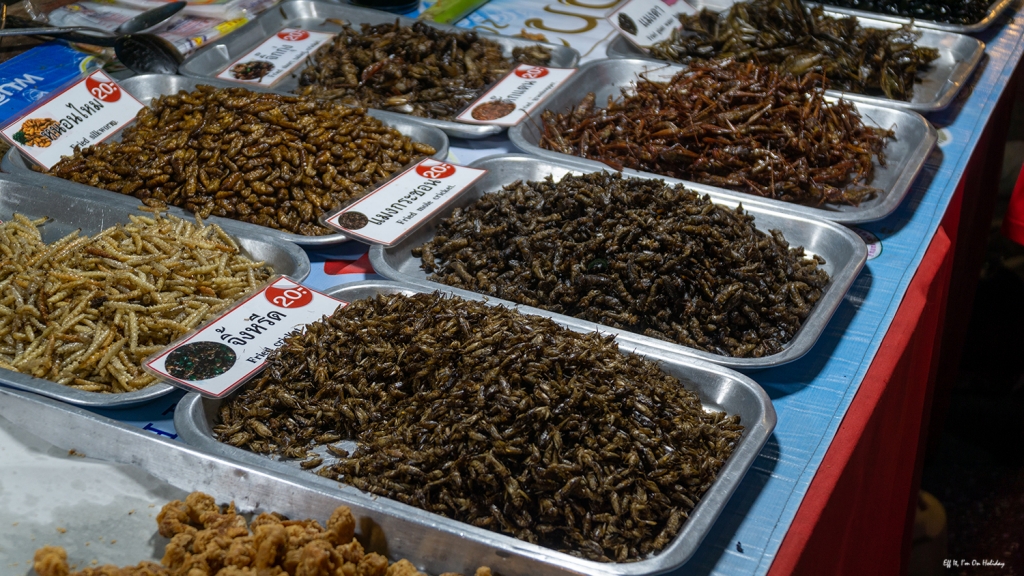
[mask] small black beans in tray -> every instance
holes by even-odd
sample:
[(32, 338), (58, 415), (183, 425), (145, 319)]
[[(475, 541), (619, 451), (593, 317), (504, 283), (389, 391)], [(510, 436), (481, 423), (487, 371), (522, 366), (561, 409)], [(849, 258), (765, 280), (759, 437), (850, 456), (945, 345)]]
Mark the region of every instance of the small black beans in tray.
[(359, 109), (304, 97), (253, 92), (243, 88), (218, 89), (200, 85), (194, 92), (162, 96), (140, 112), (134, 124), (123, 130), (121, 142), (103, 143), (75, 151), (52, 168), (49, 174), (77, 182), (137, 197), (150, 206), (179, 205), (203, 218), (211, 215), (225, 217), (310, 236), (332, 233), (317, 222), (320, 216), (341, 206), (345, 201), (357, 197), (413, 160), (436, 153), (434, 147), (413, 141)]
[(822, 257), (805, 258), (803, 248), (791, 248), (779, 231), (758, 231), (750, 214), (712, 203), (707, 196), (663, 182), (600, 172), (579, 176), (567, 175), (559, 181), (516, 182), (495, 193), (483, 195), (474, 205), (457, 209), (439, 224), (435, 238), (413, 251), (434, 281), (720, 354), (735, 357), (763, 357), (780, 352), (794, 336), (829, 282)]
[[(438, 514), (592, 560), (636, 561), (656, 553), (670, 543), (743, 434), (738, 416), (704, 410), (698, 397), (648, 359), (620, 353), (611, 338), (574, 332), (543, 318), (436, 293), (432, 294), (378, 296), (356, 302), (311, 325), (271, 355), (264, 373), (222, 406), (214, 432), (220, 441), (261, 453), (310, 458), (302, 465), (321, 475)], [(308, 449), (324, 443), (339, 460), (326, 463)], [(351, 455), (332, 444), (350, 438), (359, 444)]]
[(446, 32), (421, 22), (402, 27), (397, 21), (393, 24), (362, 25), (361, 32), (342, 22), (343, 29), (330, 44), (324, 46), (311, 56), (309, 65), (301, 72), (298, 93), (323, 98), (336, 99), (346, 104), (380, 109), (429, 118), (451, 120), (481, 95), (483, 91), (519, 64), (546, 65), (551, 59), (550, 49), (538, 45), (525, 48), (514, 48), (512, 58), (505, 57), (500, 45), (471, 31)]

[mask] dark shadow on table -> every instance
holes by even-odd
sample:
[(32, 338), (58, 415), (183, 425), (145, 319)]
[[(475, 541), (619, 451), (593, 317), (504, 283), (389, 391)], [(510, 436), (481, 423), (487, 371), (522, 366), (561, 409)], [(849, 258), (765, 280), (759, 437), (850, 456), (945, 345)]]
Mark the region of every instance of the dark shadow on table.
[(761, 493), (780, 460), (780, 447), (775, 434), (772, 434), (756, 460), (749, 470), (701, 545), (689, 561), (677, 570), (666, 574), (673, 576), (710, 574), (726, 551), (739, 554), (738, 549), (744, 549), (754, 562), (759, 560), (754, 555), (762, 553), (769, 542), (738, 542), (736, 536), (739, 526), (748, 515), (751, 507)]

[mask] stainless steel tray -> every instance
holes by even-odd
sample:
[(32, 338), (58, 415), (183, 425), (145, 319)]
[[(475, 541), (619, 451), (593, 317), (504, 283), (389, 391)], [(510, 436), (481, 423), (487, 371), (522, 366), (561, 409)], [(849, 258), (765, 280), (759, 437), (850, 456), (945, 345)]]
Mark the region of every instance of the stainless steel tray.
[[(136, 76), (118, 82), (120, 86), (147, 105), (158, 96), (193, 90), (201, 84), (224, 88), (244, 87), (256, 92), (271, 92), (263, 87), (229, 82), (212, 78), (203, 80), (173, 75), (152, 74)], [(109, 191), (34, 171), (30, 167), (31, 161), (12, 147), (0, 163), (0, 168), (8, 179), (35, 185), (40, 187), (57, 189), (63, 194), (74, 193), (92, 196), (124, 196), (119, 193)], [(431, 157), (444, 161), (448, 154), (448, 137), (438, 129), (409, 121), (407, 116), (376, 110), (368, 110), (369, 114), (413, 140), (433, 146), (438, 152)], [(227, 218), (212, 216), (206, 219), (221, 225), (229, 222), (248, 228), (260, 234), (268, 234), (304, 246), (318, 246), (341, 243), (349, 240), (348, 236), (338, 233), (321, 236), (306, 236)], [(112, 138), (119, 139), (120, 129)], [(141, 205), (141, 201), (132, 198), (135, 203)]]
[[(344, 4), (301, 0), (291, 0), (265, 12), (249, 23), (224, 38), (200, 48), (180, 66), (179, 72), (184, 75), (205, 78), (215, 77), (232, 62), (284, 28), (292, 27), (313, 31), (337, 33), (340, 29), (336, 24), (328, 23), (325, 19), (338, 19), (352, 23), (356, 27), (363, 23), (373, 24), (392, 23), (397, 20), (407, 27), (418, 20), (381, 11), (356, 7)], [(500, 44), (508, 57), (514, 48), (537, 45), (548, 47), (552, 52), (551, 67), (570, 68), (577, 66), (580, 54), (570, 47), (476, 31), (480, 36)], [(402, 115), (412, 121), (439, 128), (450, 136), (471, 139), (479, 139), (502, 133), (505, 126), (479, 125)], [(294, 74), (283, 78), (274, 88), (275, 92), (289, 93), (298, 86), (298, 77)], [(431, 26), (448, 31), (467, 31), (449, 25), (427, 22)]]
[[(0, 220), (9, 221), (15, 212), (33, 218), (46, 216), (51, 219), (40, 228), (45, 241), (52, 242), (79, 228), (83, 234), (93, 234), (119, 223), (128, 223), (130, 214), (144, 214), (135, 209), (139, 205), (133, 199), (114, 194), (85, 196), (67, 194), (0, 179)], [(0, 367), (0, 385), (26, 390), (76, 405), (98, 408), (122, 408), (137, 405), (170, 393), (174, 388), (166, 384), (156, 383), (142, 390), (118, 394), (108, 394), (82, 391)], [(243, 227), (237, 222), (228, 220), (217, 223), (228, 233), (233, 236), (249, 256), (272, 265), (277, 273), (286, 274), (301, 282), (310, 273), (310, 262), (305, 252), (293, 244), (255, 231), (251, 226)], [(192, 216), (183, 210), (172, 208), (167, 213), (191, 220)]]
[[(921, 82), (914, 85), (913, 97), (910, 102), (838, 90), (827, 90), (828, 95), (849, 100), (924, 112), (933, 112), (946, 108), (965, 84), (983, 57), (985, 45), (977, 39), (955, 33), (920, 28), (921, 37), (917, 42), (917, 46), (935, 48), (939, 53), (939, 58), (919, 75)], [(607, 55), (611, 58), (651, 58), (636, 47), (620, 34), (608, 44)], [(868, 16), (857, 15), (861, 25), (866, 28), (893, 29), (903, 25)], [(717, 11), (726, 10), (736, 2), (728, 0), (711, 0), (703, 1), (690, 2), (698, 9), (705, 8)], [(848, 15), (828, 8), (829, 16), (843, 17)]]
[[(657, 350), (665, 354), (678, 354), (705, 360), (736, 369), (757, 369), (780, 365), (797, 360), (812, 348), (866, 261), (866, 245), (857, 235), (845, 227), (805, 216), (787, 207), (750, 200), (743, 195), (697, 184), (686, 183), (688, 188), (710, 196), (714, 202), (732, 207), (742, 203), (744, 210), (754, 216), (756, 225), (763, 231), (779, 229), (793, 246), (804, 246), (808, 253), (820, 255), (826, 260), (825, 268), (831, 279), (823, 294), (795, 336), (780, 353), (762, 358), (735, 358), (699, 350), (663, 340), (486, 295), (487, 301), (513, 306), (525, 313), (549, 317), (562, 324), (579, 331), (596, 331), (615, 334), (620, 346)], [(397, 245), (389, 248), (374, 245), (370, 250), (370, 261), (376, 273), (386, 278), (479, 300), (485, 295), (427, 280), (427, 274), (420, 266), (421, 260), (412, 255), (411, 250), (436, 236), (437, 223), (448, 217), (455, 208), (470, 205), (486, 193), (494, 192), (517, 180), (541, 180), (549, 175), (557, 181), (569, 173), (587, 173), (601, 170), (556, 160), (551, 160), (522, 155), (503, 155), (484, 158), (472, 163), (471, 167), (487, 169), (488, 173), (450, 205)], [(678, 184), (679, 180), (663, 179)]]
[[(719, 473), (718, 478), (701, 500), (674, 540), (659, 554), (646, 560), (630, 563), (602, 563), (585, 560), (494, 532), (475, 527), (384, 498), (370, 495), (299, 469), (298, 461), (273, 460), (217, 441), (212, 434), (212, 426), (222, 400), (205, 399), (197, 394), (186, 394), (175, 411), (175, 428), (183, 441), (210, 454), (262, 469), (305, 486), (336, 490), (357, 503), (371, 502), (390, 517), (401, 518), (420, 526), (422, 536), (438, 545), (417, 547), (417, 557), (447, 555), (456, 550), (467, 574), (473, 573), (469, 566), (488, 565), (498, 574), (527, 576), (553, 574), (624, 575), (652, 575), (674, 569), (686, 562), (706, 535), (773, 430), (777, 418), (769, 398), (755, 382), (740, 374), (713, 364), (670, 354), (642, 351), (645, 356), (660, 363), (665, 372), (687, 382), (707, 408), (739, 415), (746, 429), (733, 454)], [(426, 292), (430, 290), (384, 281), (366, 281), (338, 286), (327, 292), (348, 302), (383, 294)], [(472, 553), (479, 549), (488, 549), (491, 556), (501, 558), (497, 566), (475, 558)]]
[[(995, 0), (989, 7), (985, 17), (980, 21), (970, 25), (944, 23), (930, 20), (916, 19), (836, 6), (824, 4), (828, 11), (842, 14), (891, 22), (902, 24), (907, 23), (912, 23), (917, 27), (963, 34), (972, 34), (980, 32), (992, 25), (1001, 13), (1013, 4), (1013, 0)], [(804, 3), (813, 6), (819, 4), (812, 2)]]
[[(883, 191), (875, 197), (856, 206), (811, 207), (743, 194), (746, 197), (785, 206), (812, 217), (850, 224), (879, 220), (894, 211), (903, 199), (937, 141), (937, 131), (918, 113), (857, 102), (855, 106), (867, 125), (894, 129), (895, 137), (886, 148), (887, 165), (883, 167), (876, 163), (871, 185)], [(538, 146), (542, 129), (541, 114), (546, 110), (563, 113), (577, 105), (587, 93), (594, 92), (598, 103), (603, 106), (609, 96), (621, 97), (621, 89), (631, 87), (640, 73), (655, 81), (667, 80), (684, 67), (651, 60), (630, 59), (597, 60), (585, 65), (521, 123), (510, 130), (509, 137), (518, 149), (543, 157), (565, 159), (581, 167), (608, 168), (603, 163), (543, 149)], [(624, 174), (659, 176), (626, 168)]]

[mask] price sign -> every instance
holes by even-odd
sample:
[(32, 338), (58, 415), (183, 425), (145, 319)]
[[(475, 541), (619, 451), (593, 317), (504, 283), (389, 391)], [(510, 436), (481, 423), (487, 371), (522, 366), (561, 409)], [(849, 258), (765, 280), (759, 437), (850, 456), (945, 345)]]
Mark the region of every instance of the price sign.
[(697, 10), (684, 0), (630, 0), (608, 14), (607, 21), (629, 41), (646, 52), (648, 47), (661, 41), (670, 38), (673, 32), (680, 27), (679, 16), (685, 14), (696, 14)]
[(262, 289), (145, 363), (146, 370), (179, 386), (213, 397), (223, 397), (255, 375), (265, 366), (266, 359), (273, 350), (281, 346), (288, 336), (299, 333), (308, 324), (331, 314), (339, 307), (347, 303), (303, 286), (288, 277), (279, 276)]
[(488, 171), (470, 168), (426, 158), (375, 190), (339, 211), (323, 219), (324, 224), (367, 243), (391, 246), (413, 231), (453, 200)]
[(560, 85), (576, 72), (576, 70), (521, 64), (508, 74), (455, 118), (459, 121), (478, 124), (490, 124), (502, 126), (514, 126), (522, 120)]
[(101, 142), (132, 121), (144, 105), (124, 90), (102, 71), (96, 71), (85, 78), (54, 94), (41, 104), (4, 127), (0, 133), (25, 155), (44, 168), (49, 169), (59, 162), (63, 156), (71, 155), (76, 147), (87, 147)]
[(318, 48), (332, 39), (334, 35), (329, 33), (308, 31), (294, 28), (285, 28), (230, 64), (216, 78), (238, 82), (263, 84), (269, 86), (276, 84), (301, 64)]

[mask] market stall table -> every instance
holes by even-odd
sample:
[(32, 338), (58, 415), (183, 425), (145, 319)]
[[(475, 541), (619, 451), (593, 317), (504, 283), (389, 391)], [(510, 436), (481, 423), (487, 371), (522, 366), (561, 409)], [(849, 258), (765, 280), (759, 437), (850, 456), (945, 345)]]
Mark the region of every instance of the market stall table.
[[(1024, 50), (1020, 2), (979, 38), (986, 43), (986, 59), (949, 110), (927, 116), (940, 132), (940, 141), (906, 200), (889, 218), (857, 227), (872, 243), (873, 255), (816, 346), (801, 360), (779, 368), (748, 373), (770, 394), (779, 419), (774, 433), (701, 548), (677, 574), (896, 573), (906, 552), (905, 523), (916, 499), (921, 441), (926, 430), (935, 374), (948, 371), (935, 351), (953, 346), (963, 309), (960, 299), (951, 299), (947, 317), (946, 294), (964, 296), (963, 289), (949, 283), (952, 270), (971, 271), (969, 253), (978, 241), (977, 224), (984, 216), (1005, 133), (1007, 93)], [(463, 23), (514, 32), (520, 28), (546, 32), (551, 40), (583, 38), (577, 46), (587, 62), (601, 56), (612, 29), (599, 19), (615, 2), (598, 5), (576, 2), (518, 1), (494, 0)], [(373, 276), (363, 245), (349, 243), (330, 249), (310, 250), (314, 270), (305, 283), (320, 289)], [(179, 393), (136, 410), (104, 413), (161, 435), (176, 437), (171, 418)], [(449, 160), (464, 164), (487, 155), (516, 151), (504, 135), (476, 141), (453, 139)], [(557, 18), (585, 23), (580, 27), (550, 23)], [(1, 466), (17, 465), (4, 454), (0, 453)]]

